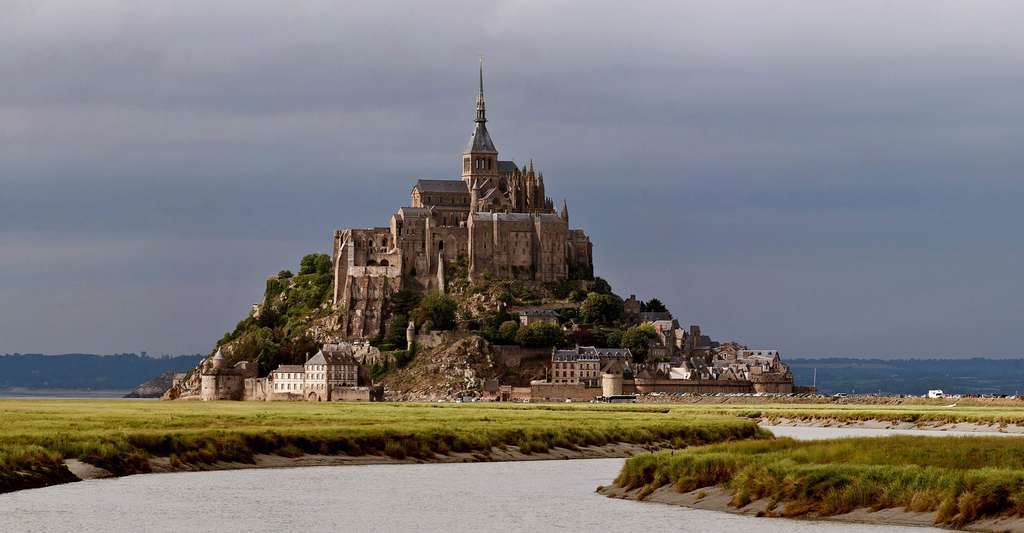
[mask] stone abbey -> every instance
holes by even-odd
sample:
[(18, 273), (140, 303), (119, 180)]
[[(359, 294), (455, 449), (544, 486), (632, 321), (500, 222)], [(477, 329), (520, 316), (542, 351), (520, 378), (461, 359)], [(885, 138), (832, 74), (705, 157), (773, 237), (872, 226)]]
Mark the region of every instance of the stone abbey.
[(495, 278), (548, 282), (593, 278), (592, 245), (584, 230), (570, 228), (568, 207), (564, 199), (557, 213), (553, 201), (546, 196), (543, 173), (535, 169), (532, 161), (521, 167), (511, 160), (501, 160), (488, 131), (481, 69), (473, 132), (461, 157), (461, 178), (448, 180), (418, 180), (412, 188), (410, 204), (391, 215), (388, 227), (336, 230), (333, 241), (334, 287), (333, 303), (339, 314), (339, 333), (346, 339), (374, 338), (383, 328), (389, 295), (404, 289), (422, 292), (433, 290), (445, 291), (445, 276), (467, 276), (471, 281), (486, 275)]

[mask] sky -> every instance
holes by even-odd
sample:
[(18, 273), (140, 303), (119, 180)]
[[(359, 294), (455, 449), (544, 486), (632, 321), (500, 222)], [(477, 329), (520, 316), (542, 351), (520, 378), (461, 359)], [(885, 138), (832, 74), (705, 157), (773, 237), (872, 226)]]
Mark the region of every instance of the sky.
[(479, 54), (484, 56), (489, 128), (502, 159), (536, 162), (556, 203), (567, 198), (573, 226), (586, 229), (594, 243), (596, 269), (621, 295), (663, 299), (683, 325), (698, 324), (710, 336), (797, 356), (1018, 356), (1024, 303), (1020, 269), (1024, 258), (1024, 90), (1024, 4), (1011, 1), (557, 1), (444, 2), (0, 0), (0, 296), (0, 352), (204, 353), (261, 298), (265, 278), (313, 251), (328, 252), (335, 228), (385, 226), (391, 212), (407, 204), (416, 178), (456, 179), (472, 123)]

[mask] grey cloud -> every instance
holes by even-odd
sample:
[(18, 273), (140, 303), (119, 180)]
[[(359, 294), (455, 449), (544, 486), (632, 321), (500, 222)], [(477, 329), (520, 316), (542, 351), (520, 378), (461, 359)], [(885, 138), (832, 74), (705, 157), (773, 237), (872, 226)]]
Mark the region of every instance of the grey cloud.
[(1021, 63), (1024, 41), (1016, 25), (1024, 10), (1013, 2), (940, 3), (931, 1), (783, 2), (440, 2), (152, 2), (6, 1), (0, 31), (0, 280), (0, 351), (203, 351), (259, 297), (265, 275), (293, 265), (307, 251), (326, 250), (335, 227), (382, 225), (392, 209), (406, 202), (413, 179), (452, 177), (471, 124), (476, 54), (485, 54), (490, 129), (503, 157), (538, 161), (553, 197), (568, 197), (574, 223), (586, 227), (595, 240), (599, 269), (621, 292), (663, 297), (684, 321), (701, 323), (711, 334), (801, 354), (1010, 355), (1016, 350), (1012, 327), (1021, 310), (1017, 273), (1024, 247), (1020, 238), (1024, 123)]

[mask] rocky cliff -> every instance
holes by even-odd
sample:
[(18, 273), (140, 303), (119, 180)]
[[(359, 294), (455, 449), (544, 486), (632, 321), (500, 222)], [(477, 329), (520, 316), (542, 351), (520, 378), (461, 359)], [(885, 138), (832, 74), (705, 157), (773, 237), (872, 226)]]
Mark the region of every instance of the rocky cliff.
[(167, 391), (171, 388), (175, 374), (174, 370), (168, 370), (158, 376), (139, 385), (128, 394), (123, 397), (127, 398), (159, 398)]

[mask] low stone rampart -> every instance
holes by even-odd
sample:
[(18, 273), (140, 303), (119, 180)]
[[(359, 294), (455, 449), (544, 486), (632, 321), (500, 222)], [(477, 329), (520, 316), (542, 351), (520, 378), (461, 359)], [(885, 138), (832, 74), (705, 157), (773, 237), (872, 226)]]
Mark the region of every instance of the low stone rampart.
[(583, 402), (588, 402), (601, 395), (601, 389), (587, 387), (582, 384), (561, 384), (542, 382), (533, 382), (530, 387), (531, 391), (530, 402), (563, 402), (567, 400)]

